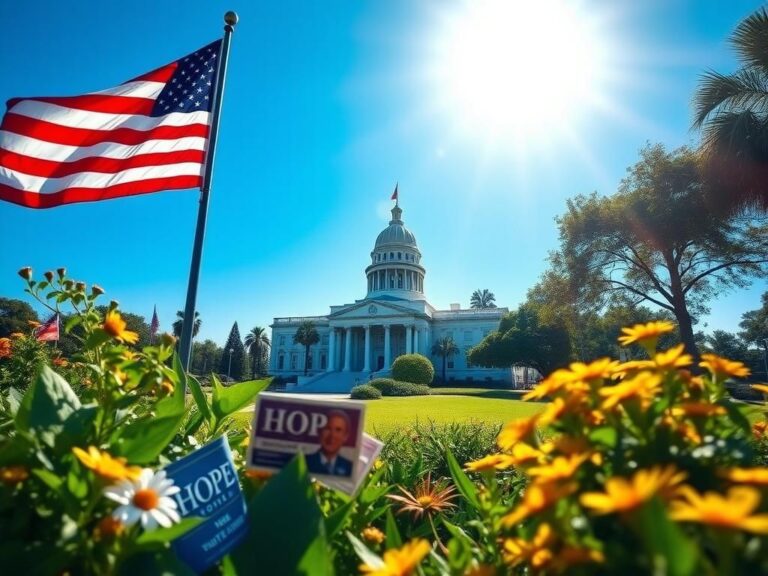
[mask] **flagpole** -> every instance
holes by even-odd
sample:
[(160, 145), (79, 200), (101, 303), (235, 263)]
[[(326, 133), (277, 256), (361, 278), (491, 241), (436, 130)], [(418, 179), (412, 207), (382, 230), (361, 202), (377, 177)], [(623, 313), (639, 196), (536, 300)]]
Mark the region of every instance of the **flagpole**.
[(225, 79), (232, 32), (239, 19), (235, 12), (230, 11), (225, 14), (225, 25), (213, 101), (211, 126), (206, 159), (205, 171), (201, 189), (201, 194), (190, 271), (180, 345), (179, 349), (181, 362), (185, 372), (189, 369), (192, 347), (192, 337), (199, 275), (212, 176), (217, 141), (219, 120), (224, 90)]

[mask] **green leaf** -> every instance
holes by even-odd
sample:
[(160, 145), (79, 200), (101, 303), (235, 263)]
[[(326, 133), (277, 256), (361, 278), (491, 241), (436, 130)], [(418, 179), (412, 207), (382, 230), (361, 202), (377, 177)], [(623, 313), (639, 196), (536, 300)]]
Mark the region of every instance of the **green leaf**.
[(385, 526), (386, 540), (386, 548), (399, 548), (403, 545), (401, 536), (399, 531), (393, 514), (390, 507), (388, 508), (386, 514), (386, 522)]
[(33, 470), (32, 473), (36, 476), (45, 484), (54, 491), (58, 491), (64, 483), (63, 479), (59, 476), (47, 470), (38, 468)]
[(302, 455), (297, 455), (278, 475), (274, 477), (251, 500), (248, 507), (248, 520), (250, 529), (245, 539), (230, 555), (238, 574), (293, 575), (328, 575), (333, 573), (328, 552), (329, 544), (326, 537), (324, 520), (308, 475), (306, 464)]
[(177, 355), (174, 355), (173, 364), (180, 381), (175, 386), (172, 394), (167, 397), (160, 400), (155, 406), (155, 410), (157, 417), (163, 417), (174, 416), (185, 412), (186, 408), (185, 403), (186, 376), (182, 368)]
[(15, 423), (18, 430), (24, 432), (43, 432), (54, 435), (61, 431), (64, 421), (81, 407), (80, 400), (65, 380), (48, 366), (43, 366), (33, 383), (25, 394), (16, 415)]
[(264, 380), (257, 380), (238, 383), (225, 388), (214, 374), (212, 378), (213, 389), (212, 396), (212, 410), (214, 414), (219, 422), (226, 417), (238, 411), (246, 406), (254, 400), (255, 396), (267, 386), (268, 381)]
[(348, 531), (347, 536), (361, 561), (369, 566), (376, 568), (383, 568), (385, 564), (381, 557), (373, 552), (362, 542)]
[(76, 326), (82, 323), (83, 319), (80, 315), (74, 315), (67, 319), (64, 328), (64, 333), (68, 333)]
[(346, 521), (353, 510), (356, 504), (355, 500), (350, 500), (335, 510), (325, 521), (326, 535), (329, 540), (333, 538), (343, 527)]
[(656, 497), (640, 509), (633, 519), (634, 524), (654, 562), (654, 573), (663, 573), (672, 576), (691, 576), (697, 573), (697, 567), (699, 563), (698, 550), (694, 544), (686, 537), (676, 523), (669, 519), (660, 499)]
[(194, 517), (186, 517), (176, 524), (167, 528), (160, 528), (147, 532), (142, 533), (136, 540), (136, 544), (140, 546), (168, 543), (190, 531), (202, 522), (204, 518)]
[(459, 492), (468, 502), (474, 509), (480, 509), (480, 504), (477, 493), (477, 490), (474, 484), (465, 473), (450, 450), (449, 448), (446, 452), (446, 459), (450, 473)]
[(716, 403), (724, 407), (734, 424), (740, 428), (743, 432), (749, 436), (751, 436), (751, 425), (748, 419), (737, 404), (726, 400), (722, 400)]
[(95, 348), (104, 343), (110, 340), (111, 336), (102, 329), (97, 329), (89, 335), (86, 340), (85, 345), (86, 349), (91, 349)]
[(191, 393), (199, 411), (199, 412), (208, 424), (212, 427), (213, 419), (214, 417), (210, 406), (198, 380), (194, 377), (190, 375), (187, 380)]
[(592, 442), (601, 444), (608, 447), (615, 447), (617, 442), (617, 432), (614, 427), (604, 426), (595, 429), (591, 431), (588, 437)]
[(126, 458), (131, 464), (147, 464), (153, 462), (175, 436), (181, 427), (185, 415), (183, 411), (179, 414), (160, 418), (143, 418), (129, 424), (123, 429), (117, 444), (117, 454)]

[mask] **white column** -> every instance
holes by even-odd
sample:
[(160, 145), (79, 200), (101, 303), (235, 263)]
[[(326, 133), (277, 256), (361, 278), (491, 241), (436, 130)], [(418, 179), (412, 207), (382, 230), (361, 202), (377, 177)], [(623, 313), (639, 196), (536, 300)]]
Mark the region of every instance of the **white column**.
[(365, 328), (364, 347), (364, 355), (365, 353), (363, 372), (370, 372), (370, 359), (371, 353), (370, 349), (371, 343), (370, 330), (370, 326), (366, 324)]
[(391, 366), (391, 349), (390, 330), (391, 326), (387, 324), (388, 325), (384, 325), (384, 370), (389, 370)]
[(352, 330), (351, 327), (345, 327), (345, 354), (343, 371), (348, 372), (350, 371), (351, 345)]
[(420, 348), (419, 346), (420, 330), (418, 326), (416, 326), (415, 328), (414, 326), (413, 348), (413, 353), (419, 353)]
[(406, 354), (408, 354), (412, 353), (412, 326), (407, 324), (406, 329)]
[(328, 353), (327, 372), (335, 371), (335, 328), (331, 327), (329, 331), (329, 346)]

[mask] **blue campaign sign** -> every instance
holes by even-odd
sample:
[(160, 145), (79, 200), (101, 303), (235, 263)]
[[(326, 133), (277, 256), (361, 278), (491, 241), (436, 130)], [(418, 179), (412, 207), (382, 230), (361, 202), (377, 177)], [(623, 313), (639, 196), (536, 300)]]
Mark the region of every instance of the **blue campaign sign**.
[(246, 509), (230, 450), (225, 438), (221, 437), (189, 455), (165, 467), (168, 476), (180, 488), (180, 492), (174, 495), (181, 517), (193, 516), (206, 518), (200, 524), (173, 542), (173, 546), (179, 558), (199, 573), (205, 570), (230, 551), (247, 533)]

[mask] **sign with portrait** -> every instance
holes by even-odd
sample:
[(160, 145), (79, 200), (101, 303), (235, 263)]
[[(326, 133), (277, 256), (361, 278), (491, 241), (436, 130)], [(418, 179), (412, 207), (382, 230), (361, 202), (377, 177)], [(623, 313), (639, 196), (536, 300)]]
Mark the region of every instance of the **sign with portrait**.
[(248, 455), (248, 466), (255, 469), (270, 471), (279, 471), (299, 452), (304, 454), (309, 472), (317, 479), (340, 482), (352, 489), (356, 482), (362, 447), (365, 404), (361, 402), (338, 400), (310, 399), (281, 394), (261, 393), (257, 399)]

